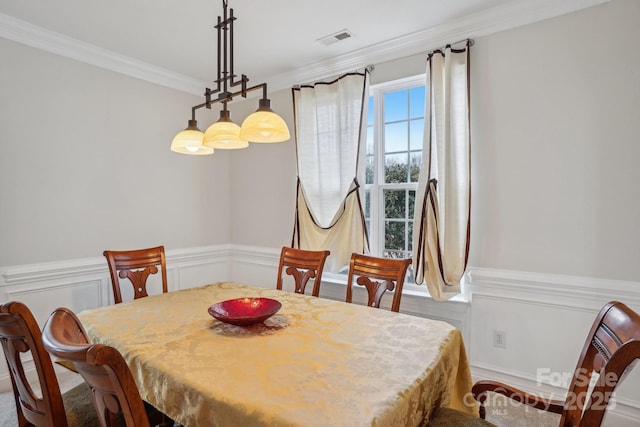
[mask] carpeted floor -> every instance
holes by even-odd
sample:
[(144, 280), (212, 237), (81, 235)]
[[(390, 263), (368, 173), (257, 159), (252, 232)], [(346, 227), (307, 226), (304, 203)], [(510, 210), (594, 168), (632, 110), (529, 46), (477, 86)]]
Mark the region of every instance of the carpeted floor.
[[(487, 407), (487, 420), (499, 426), (506, 427), (554, 427), (558, 426), (559, 420), (559, 415), (546, 413), (519, 404), (515, 402), (510, 402), (497, 396), (492, 401), (493, 407)], [(0, 427), (17, 427), (17, 422), (14, 397), (12, 392), (0, 393)], [(62, 392), (67, 391), (83, 381), (79, 375), (71, 372), (63, 368), (56, 366), (56, 371)]]
[(494, 394), (491, 401), (493, 406), (488, 406), (486, 419), (496, 425), (504, 427), (558, 427), (560, 420), (560, 415), (546, 412), (535, 409)]
[[(15, 402), (13, 392), (9, 391), (10, 392), (0, 393), (0, 427), (17, 427), (17, 417), (15, 407)], [(79, 375), (57, 365), (54, 365), (61, 389), (64, 392), (74, 387), (82, 382), (84, 380)]]

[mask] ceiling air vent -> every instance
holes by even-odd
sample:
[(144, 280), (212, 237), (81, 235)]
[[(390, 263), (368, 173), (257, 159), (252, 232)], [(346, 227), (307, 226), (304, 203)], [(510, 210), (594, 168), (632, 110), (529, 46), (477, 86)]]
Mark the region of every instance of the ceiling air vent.
[(353, 37), (353, 33), (349, 30), (345, 29), (330, 35), (324, 37), (317, 40), (319, 42), (327, 46), (349, 38)]

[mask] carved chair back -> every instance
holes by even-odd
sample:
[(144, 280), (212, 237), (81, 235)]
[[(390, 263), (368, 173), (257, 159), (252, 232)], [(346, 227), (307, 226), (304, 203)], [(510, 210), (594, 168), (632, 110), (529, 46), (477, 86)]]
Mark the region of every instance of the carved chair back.
[[(0, 338), (8, 366), (14, 393), (19, 427), (38, 426), (64, 427), (68, 425), (62, 397), (57, 378), (49, 355), (42, 344), (40, 329), (32, 313), (27, 306), (17, 301), (13, 301), (0, 305)], [(29, 352), (32, 356), (41, 392), (34, 391), (27, 377), (23, 363), (23, 359)]]
[(328, 250), (320, 251), (305, 250), (286, 247), (282, 247), (278, 270), (276, 288), (281, 290), (283, 285), (283, 273), (290, 275), (294, 278), (295, 282), (294, 292), (304, 294), (307, 283), (310, 279), (314, 279), (314, 284), (312, 292), (312, 296), (319, 296), (320, 287), (325, 260), (330, 253)]
[(480, 417), (484, 419), (486, 415), (485, 403), (489, 392), (500, 394), (516, 401), (541, 410), (561, 415), (559, 427), (596, 427), (601, 425), (609, 402), (617, 386), (640, 357), (640, 316), (622, 302), (612, 301), (605, 305), (598, 314), (591, 328), (576, 366), (565, 400), (551, 399), (527, 393), (517, 388), (497, 381), (483, 380), (476, 382), (472, 388), (472, 394), (480, 403)]
[(351, 303), (352, 299), (354, 277), (357, 285), (365, 286), (368, 294), (368, 300), (367, 305), (371, 307), (379, 308), (382, 297), (386, 291), (393, 291), (393, 297), (390, 311), (399, 312), (403, 286), (407, 270), (411, 263), (411, 259), (392, 259), (375, 257), (354, 253), (351, 258), (347, 286), (346, 302)]
[[(640, 357), (640, 316), (623, 303), (614, 301), (605, 305), (598, 314), (590, 331), (579, 359), (571, 382), (565, 403), (560, 426), (600, 426), (602, 422), (608, 403), (616, 387), (624, 377), (627, 371)], [(587, 392), (594, 373), (599, 374), (591, 393)]]
[(136, 299), (148, 296), (147, 289), (147, 280), (150, 274), (157, 274), (160, 266), (162, 283), (162, 292), (166, 293), (168, 289), (167, 285), (166, 264), (164, 246), (152, 247), (154, 248), (120, 251), (107, 250), (102, 253), (106, 257), (109, 268), (115, 303), (117, 304), (122, 302), (122, 296), (120, 283), (120, 279), (128, 279), (133, 286), (134, 294), (134, 299)]
[(93, 402), (100, 417), (100, 422), (103, 427), (120, 425), (121, 421), (128, 427), (150, 427), (144, 404), (128, 366), (120, 353), (112, 347), (101, 344), (90, 344), (82, 324), (73, 312), (65, 308), (58, 308), (51, 315), (44, 328), (42, 337), (45, 348), (56, 357), (71, 363), (82, 376), (92, 392)]

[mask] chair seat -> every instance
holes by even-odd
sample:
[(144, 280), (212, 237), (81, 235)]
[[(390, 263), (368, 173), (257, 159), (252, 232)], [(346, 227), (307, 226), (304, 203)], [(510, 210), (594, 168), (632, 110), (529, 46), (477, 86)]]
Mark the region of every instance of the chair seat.
[(475, 399), (480, 403), (479, 412), (481, 418), (485, 418), (487, 412), (485, 406), (489, 393), (497, 395), (508, 402), (513, 401), (520, 405), (525, 404), (527, 408), (534, 408), (548, 414), (560, 415), (559, 426), (601, 426), (610, 400), (614, 396), (617, 385), (640, 358), (640, 315), (621, 302), (611, 301), (601, 309), (592, 325), (577, 363), (564, 400), (532, 394), (513, 386), (492, 380), (480, 380), (473, 384), (471, 392)]
[[(62, 307), (53, 311), (45, 325), (42, 334), (42, 344), (46, 350), (59, 360), (71, 362), (76, 371), (84, 378), (84, 387), (90, 390), (87, 394), (92, 397), (91, 402), (100, 419), (100, 425), (125, 425), (129, 427), (149, 427), (153, 425), (173, 426), (174, 422), (151, 406), (143, 402), (130, 370), (125, 360), (117, 349), (103, 344), (91, 344), (81, 322), (71, 310)], [(92, 425), (90, 421), (75, 419), (83, 425)], [(82, 393), (77, 387), (67, 394)], [(77, 411), (78, 417), (82, 417), (83, 411)], [(150, 414), (155, 417), (150, 423)], [(157, 415), (158, 421), (154, 421)]]
[(82, 383), (62, 394), (63, 403), (65, 408), (66, 416), (69, 427), (82, 427), (101, 426), (92, 399), (90, 389), (84, 381)]
[(496, 425), (491, 423), (476, 416), (452, 409), (440, 407), (434, 412), (428, 424), (429, 427), (497, 427)]
[[(62, 394), (63, 401), (66, 413), (68, 427), (100, 427), (100, 422), (91, 396), (91, 392), (86, 382), (84, 382)], [(165, 416), (154, 407), (146, 402), (143, 402), (150, 424), (154, 426), (175, 426), (174, 422), (169, 418)], [(118, 421), (125, 425), (121, 416), (118, 416)]]
[[(30, 309), (24, 304), (17, 300), (0, 305), (0, 338), (12, 381), (16, 407), (17, 422), (22, 426), (30, 425), (63, 427), (67, 426), (99, 426), (98, 414), (93, 403), (92, 394), (87, 387), (78, 386), (66, 393), (61, 393), (58, 380), (50, 357), (43, 345), (40, 328)], [(28, 358), (32, 359), (37, 375), (37, 383), (28, 380), (23, 362)]]

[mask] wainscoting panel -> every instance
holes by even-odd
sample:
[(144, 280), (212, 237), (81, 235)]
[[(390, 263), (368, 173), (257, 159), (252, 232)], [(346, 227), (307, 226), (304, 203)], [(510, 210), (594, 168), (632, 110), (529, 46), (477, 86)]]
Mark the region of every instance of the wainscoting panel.
[[(231, 268), (233, 281), (267, 288), (271, 287), (275, 288), (280, 249), (234, 245), (231, 249)], [(460, 329), (466, 342), (468, 342), (469, 320), (470, 311), (468, 302), (461, 300), (442, 302), (437, 302), (430, 298), (423, 286), (419, 290), (406, 292), (402, 297), (401, 312), (447, 322)], [(338, 301), (344, 301), (346, 296), (346, 275), (324, 272), (320, 293), (320, 297), (331, 299)], [(353, 302), (366, 305), (366, 295), (363, 288), (355, 288)], [(388, 309), (389, 299), (383, 299), (383, 308)], [(307, 293), (310, 294), (312, 285), (311, 281), (308, 286)], [(284, 289), (292, 289), (292, 285), (288, 288), (285, 281)]]
[(76, 312), (95, 307), (102, 306), (106, 300), (104, 291), (109, 285), (105, 280), (100, 278), (92, 280), (63, 282), (47, 286), (26, 286), (19, 289), (7, 289), (7, 301), (21, 301), (31, 309), (40, 325), (44, 325), (50, 313), (57, 308), (61, 306), (65, 306)]
[(281, 247), (280, 249), (248, 246), (233, 245), (231, 249), (231, 280), (235, 282), (266, 288), (275, 287)]
[(230, 245), (220, 245), (214, 247), (196, 248), (192, 248), (168, 252), (167, 259), (168, 279), (170, 290), (172, 290), (172, 282), (174, 290), (190, 288), (221, 281), (226, 281), (231, 280), (229, 261)]
[[(535, 394), (551, 394), (556, 398), (563, 398), (590, 328), (599, 310), (609, 301), (616, 300), (622, 301), (636, 311), (640, 310), (640, 283), (579, 277), (471, 268), (468, 273), (472, 298), (471, 307), (471, 337), (469, 348), (470, 361), (475, 379), (495, 379), (518, 387)], [(635, 426), (640, 424), (640, 369), (635, 369), (629, 374), (616, 393), (616, 400), (606, 419), (605, 426)], [(502, 345), (495, 345), (495, 334), (500, 334)]]
[[(41, 328), (56, 307), (66, 307), (76, 312), (114, 303), (108, 268), (104, 257), (91, 258), (22, 266), (0, 267), (0, 304), (15, 300), (23, 302), (31, 309)], [(177, 290), (214, 282), (231, 280), (229, 265), (229, 245), (214, 246), (184, 249), (166, 252), (168, 286), (169, 290)], [(0, 391), (11, 391), (11, 384), (4, 356), (0, 360)], [(150, 293), (157, 292), (150, 289), (160, 280), (156, 274), (149, 277)], [(127, 299), (133, 295), (132, 289), (123, 286), (123, 298)]]
[[(464, 297), (446, 302), (438, 302), (430, 298), (423, 287), (408, 286), (402, 300), (401, 312), (448, 322), (462, 331), (475, 379), (496, 379), (533, 393), (563, 396), (566, 390), (569, 374), (574, 368), (586, 335), (597, 312), (609, 300), (619, 300), (640, 311), (640, 283), (589, 278), (475, 268), (469, 267), (463, 287)], [(13, 299), (27, 303), (42, 326), (52, 310), (59, 306), (66, 306), (75, 311), (111, 304), (113, 300), (107, 265), (103, 257), (62, 262), (0, 268), (0, 304)], [(220, 281), (232, 281), (268, 288), (275, 287), (280, 249), (237, 245), (208, 246), (167, 252), (169, 290), (183, 289)], [(609, 412), (604, 425), (619, 427), (640, 425), (640, 372), (633, 371), (618, 390), (614, 407)], [(344, 302), (346, 276), (324, 273), (320, 296)], [(9, 391), (11, 387), (4, 357), (0, 359), (0, 391)], [(501, 334), (503, 346), (494, 346), (495, 332)], [(364, 303), (364, 292), (356, 293), (355, 303)]]

